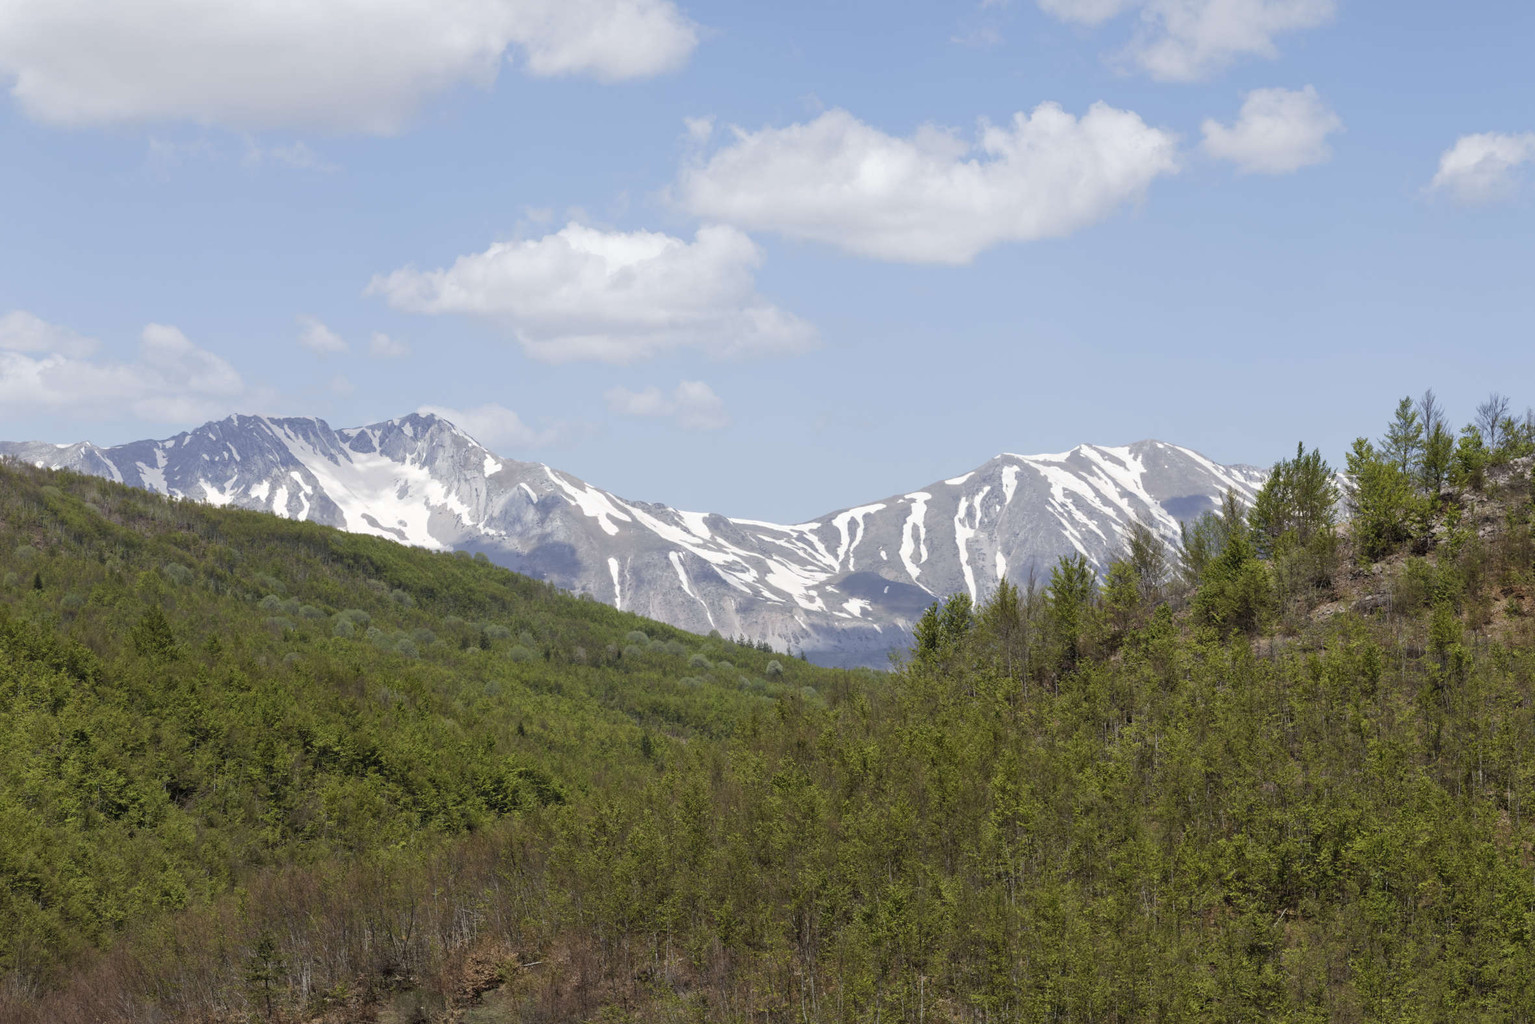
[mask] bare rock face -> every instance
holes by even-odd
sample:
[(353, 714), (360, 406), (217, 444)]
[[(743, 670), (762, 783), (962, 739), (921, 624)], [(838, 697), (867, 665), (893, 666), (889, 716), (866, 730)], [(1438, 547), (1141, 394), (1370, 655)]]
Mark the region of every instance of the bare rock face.
[(1119, 448), (1083, 445), (1062, 454), (1000, 455), (966, 474), (796, 525), (737, 519), (619, 498), (549, 466), (500, 458), (449, 422), (431, 415), (412, 415), (364, 427), (335, 430), (319, 419), (235, 416), (168, 439), (103, 448), (86, 443), (63, 446), (36, 442), (0, 444), (0, 456), (109, 478), (164, 494), (302, 519), (429, 548), (481, 551), (495, 562), (628, 610), (693, 630), (760, 639), (827, 664), (883, 666), (890, 651), (909, 646), (912, 625), (933, 600), (960, 591), (984, 601), (1002, 577), (1044, 576), (1060, 556), (1080, 553), (1100, 567), (1117, 554), (1129, 523), (1142, 520), (1172, 543), (1180, 523), (1216, 506), (1229, 488), (1250, 502), (1265, 474), (1253, 466), (1221, 466), (1186, 448), (1151, 440)]

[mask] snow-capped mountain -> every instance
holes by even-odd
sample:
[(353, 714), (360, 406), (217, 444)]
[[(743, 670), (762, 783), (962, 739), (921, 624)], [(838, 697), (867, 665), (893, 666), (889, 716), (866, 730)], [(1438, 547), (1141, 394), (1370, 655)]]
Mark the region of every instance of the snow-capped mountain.
[(431, 548), (482, 551), (494, 561), (628, 610), (696, 631), (750, 636), (831, 664), (883, 664), (887, 651), (908, 645), (912, 624), (935, 598), (962, 591), (983, 600), (1004, 574), (1020, 580), (1033, 570), (1045, 575), (1060, 555), (1081, 552), (1100, 566), (1116, 554), (1129, 523), (1144, 520), (1171, 542), (1178, 537), (1178, 523), (1215, 506), (1228, 487), (1250, 500), (1265, 474), (1251, 466), (1221, 466), (1186, 448), (1150, 440), (1123, 447), (1081, 446), (1058, 455), (999, 455), (969, 473), (804, 523), (787, 525), (686, 511), (617, 497), (551, 467), (501, 458), (444, 419), (418, 414), (365, 427), (335, 430), (319, 419), (235, 416), (168, 439), (115, 446), (3, 443), (0, 455), (108, 478), (168, 495), (268, 512)]

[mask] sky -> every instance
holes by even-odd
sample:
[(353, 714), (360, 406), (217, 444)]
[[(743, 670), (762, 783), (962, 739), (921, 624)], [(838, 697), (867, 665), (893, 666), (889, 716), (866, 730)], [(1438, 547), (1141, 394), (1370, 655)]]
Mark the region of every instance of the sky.
[(1529, 69), (1535, 5), (1511, 0), (987, 0), (983, 2), (620, 0), (0, 0), (0, 439), (111, 443), (174, 434), (232, 413), (319, 416), (339, 428), (428, 410), (450, 418), (504, 456), (551, 464), (625, 497), (757, 519), (799, 521), (956, 475), (1003, 451), (1033, 453), (1157, 437), (1229, 462), (1268, 465), (1304, 441), (1339, 465), (1354, 436), (1381, 433), (1398, 398), (1432, 387), (1458, 421), (1492, 390), (1535, 404), (1535, 74)]

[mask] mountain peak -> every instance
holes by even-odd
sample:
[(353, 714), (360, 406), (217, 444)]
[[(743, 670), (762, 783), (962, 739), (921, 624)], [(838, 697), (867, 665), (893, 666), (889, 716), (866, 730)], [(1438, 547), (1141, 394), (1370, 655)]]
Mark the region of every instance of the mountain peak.
[(435, 549), (481, 551), (499, 563), (611, 604), (703, 633), (713, 629), (807, 651), (830, 664), (881, 664), (887, 650), (905, 645), (921, 607), (956, 591), (984, 600), (1002, 577), (1047, 571), (1061, 555), (1081, 555), (1100, 567), (1114, 557), (1131, 522), (1147, 523), (1173, 543), (1180, 522), (1214, 507), (1229, 487), (1251, 498), (1262, 471), (1219, 465), (1193, 451), (1152, 439), (1125, 446), (1080, 445), (1066, 452), (1038, 455), (1003, 454), (968, 472), (922, 488), (791, 525), (702, 514), (621, 498), (542, 464), (503, 460), (443, 416), (423, 410), (363, 427), (333, 429), (321, 418), (235, 415), (170, 438), (115, 446), (0, 445), (0, 452), (38, 464), (95, 474), (170, 495), (268, 512)]

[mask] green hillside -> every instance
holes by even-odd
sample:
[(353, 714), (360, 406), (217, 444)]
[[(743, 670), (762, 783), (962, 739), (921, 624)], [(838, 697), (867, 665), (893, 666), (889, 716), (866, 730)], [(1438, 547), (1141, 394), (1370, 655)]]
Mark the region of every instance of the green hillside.
[(642, 621), (484, 564), (259, 516), (170, 502), (94, 480), (0, 467), (0, 970), (0, 1017), (22, 1021), (202, 1020), (559, 1021), (1535, 1021), (1535, 430), (1511, 421), (1487, 432), (1413, 429), (1408, 402), (1380, 443), (1358, 443), (1348, 463), (1350, 520), (1339, 524), (1332, 472), (1315, 452), (1280, 461), (1254, 508), (1227, 507), (1190, 525), (1176, 552), (1139, 530), (1101, 579), (1080, 560), (1063, 560), (1040, 588), (1003, 588), (979, 608), (957, 596), (930, 610), (908, 662), (892, 674), (840, 673)]
[(783, 656), (697, 636), (567, 595), (479, 560), (432, 553), (273, 517), (167, 500), (99, 480), (5, 464), (0, 469), (0, 965), (24, 991), (51, 990), (116, 937), (181, 911), (200, 911), (266, 872), (329, 867), (382, 856), (405, 871), (500, 823), (655, 777), (693, 738), (723, 738), (785, 699), (813, 705), (846, 678)]

